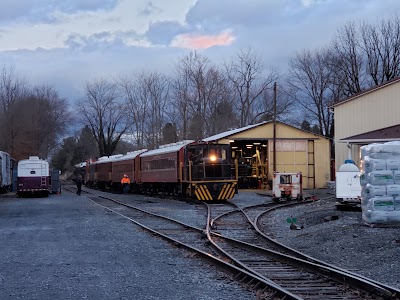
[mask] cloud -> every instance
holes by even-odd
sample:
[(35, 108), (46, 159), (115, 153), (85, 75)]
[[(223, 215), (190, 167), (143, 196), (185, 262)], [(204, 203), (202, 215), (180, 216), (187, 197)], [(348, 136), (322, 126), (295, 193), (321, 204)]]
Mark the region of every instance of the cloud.
[(187, 28), (183, 25), (176, 21), (163, 21), (161, 22), (156, 22), (150, 25), (148, 31), (144, 34), (147, 38), (152, 44), (159, 45), (165, 45), (165, 46), (169, 45), (174, 37), (180, 34), (187, 33)]
[(163, 10), (157, 6), (155, 6), (152, 2), (148, 2), (143, 9), (140, 9), (138, 14), (141, 16), (149, 16), (153, 14), (158, 14), (162, 12)]
[(309, 7), (314, 5), (325, 1), (326, 0), (301, 0), (301, 4), (305, 7)]
[(57, 21), (52, 14), (56, 11), (66, 13), (84, 12), (103, 10), (109, 10), (117, 6), (118, 0), (70, 0), (66, 1), (52, 0), (2, 0), (0, 12), (0, 24), (10, 21), (13, 22), (22, 21), (30, 23), (51, 23)]
[[(75, 0), (68, 1), (51, 0), (3, 0), (0, 12), (0, 65), (13, 64), (20, 73), (30, 76), (29, 81), (35, 84), (49, 83), (54, 85), (61, 93), (69, 98), (73, 98), (80, 93), (84, 82), (94, 77), (104, 76), (108, 78), (136, 70), (149, 70), (170, 73), (173, 69), (172, 63), (193, 49), (204, 49), (204, 54), (217, 64), (237, 54), (241, 49), (250, 47), (262, 56), (266, 66), (273, 66), (284, 72), (287, 68), (289, 59), (298, 51), (305, 49), (317, 49), (322, 46), (328, 46), (338, 29), (347, 22), (363, 20), (370, 22), (389, 17), (400, 9), (400, 0), (364, 0), (361, 6), (359, 0), (249, 0), (243, 1), (221, 0)], [(32, 24), (28, 22), (28, 18), (45, 21)]]
[[(145, 0), (72, 0), (68, 1), (50, 0), (39, 0), (35, 1), (21, 0), (15, 0), (15, 6), (7, 6), (6, 10), (12, 10), (21, 17), (0, 24), (0, 51), (27, 49), (33, 50), (38, 48), (55, 49), (68, 45), (70, 36), (78, 34), (89, 38), (98, 33), (106, 32), (115, 33), (119, 35), (123, 32), (129, 33), (134, 31), (141, 35), (142, 40), (128, 38), (121, 39), (130, 47), (135, 41), (137, 46), (143, 45), (148, 46), (148, 41), (146, 35), (151, 25), (157, 23), (169, 22), (179, 24), (184, 27), (186, 13), (192, 6), (195, 0), (172, 0), (168, 1), (156, 0), (151, 1)], [(168, 38), (162, 41), (168, 46), (173, 36), (184, 32), (181, 30), (174, 30)], [(160, 36), (154, 31), (153, 39), (159, 44)], [(35, 5), (27, 6), (33, 1)], [(1, 14), (5, 10), (0, 10)]]
[(147, 47), (150, 45), (143, 41), (143, 37), (134, 31), (118, 31), (114, 32), (104, 31), (90, 35), (72, 34), (65, 40), (65, 46), (73, 50), (79, 50), (87, 52), (94, 51), (102, 49), (109, 49), (109, 50), (121, 47), (127, 47), (134, 45), (138, 45), (142, 47)]
[(272, 22), (276, 19), (279, 19), (275, 16), (280, 13), (285, 7), (284, 0), (248, 0), (244, 2), (242, 1), (220, 0), (203, 0), (197, 2), (188, 13), (186, 20), (188, 24), (199, 26), (205, 29), (211, 29), (217, 26), (224, 28), (236, 25), (251, 26), (255, 24), (257, 27)]
[(172, 47), (184, 48), (193, 49), (206, 49), (215, 46), (227, 46), (232, 44), (235, 38), (229, 31), (224, 31), (217, 35), (209, 35), (187, 34), (182, 34), (175, 37), (171, 43)]

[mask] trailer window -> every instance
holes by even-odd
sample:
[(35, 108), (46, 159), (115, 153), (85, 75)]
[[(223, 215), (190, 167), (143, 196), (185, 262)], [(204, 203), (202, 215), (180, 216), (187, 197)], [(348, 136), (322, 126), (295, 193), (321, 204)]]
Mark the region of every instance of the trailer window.
[(280, 175), (280, 183), (283, 184), (291, 184), (292, 182), (292, 176), (290, 175)]

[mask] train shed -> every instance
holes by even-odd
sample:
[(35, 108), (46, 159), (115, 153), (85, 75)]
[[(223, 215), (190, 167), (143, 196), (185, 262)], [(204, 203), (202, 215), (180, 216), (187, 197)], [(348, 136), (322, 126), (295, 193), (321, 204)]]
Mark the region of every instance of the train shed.
[(303, 178), (303, 188), (308, 189), (326, 188), (326, 181), (330, 180), (330, 142), (327, 138), (292, 126), (281, 122), (271, 122), (264, 122), (228, 131), (203, 139), (205, 142), (216, 142), (222, 144), (230, 144), (233, 155), (238, 161), (239, 167), (239, 188), (270, 188), (272, 178), (274, 171), (279, 172), (302, 172)]

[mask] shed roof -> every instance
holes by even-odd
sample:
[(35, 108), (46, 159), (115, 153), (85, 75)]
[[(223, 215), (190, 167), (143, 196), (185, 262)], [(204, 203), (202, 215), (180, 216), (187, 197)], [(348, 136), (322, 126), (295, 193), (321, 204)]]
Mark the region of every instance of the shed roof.
[(207, 142), (219, 140), (231, 136), (240, 132), (242, 132), (255, 127), (269, 123), (270, 122), (265, 121), (260, 123), (250, 125), (240, 128), (231, 130), (214, 135), (207, 138), (204, 138), (203, 141)]
[[(272, 121), (266, 121), (259, 123), (232, 130), (224, 132), (206, 138), (202, 140), (206, 142), (217, 141), (223, 139), (228, 138), (238, 133), (240, 133), (261, 126), (268, 124), (272, 124), (274, 122)], [(309, 134), (313, 135), (317, 138), (323, 138), (328, 139), (328, 138), (318, 134), (313, 133), (291, 125), (284, 123), (285, 122), (276, 121), (276, 124), (281, 124)], [(235, 138), (235, 140), (248, 140), (251, 138), (243, 138), (239, 139)]]
[(382, 142), (389, 141), (400, 140), (400, 124), (396, 125), (364, 133), (340, 139), (341, 142), (357, 143), (361, 143)]
[(360, 97), (373, 92), (377, 90), (381, 89), (387, 86), (400, 82), (400, 77), (396, 77), (398, 78), (393, 79), (376, 86), (351, 96), (347, 98), (343, 99), (331, 104), (330, 107), (335, 107), (347, 102), (354, 100)]

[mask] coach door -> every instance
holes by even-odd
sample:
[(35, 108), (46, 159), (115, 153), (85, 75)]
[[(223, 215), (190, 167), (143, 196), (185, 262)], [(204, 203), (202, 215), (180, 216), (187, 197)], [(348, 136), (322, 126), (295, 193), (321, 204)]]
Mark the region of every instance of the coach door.
[(41, 184), (42, 186), (46, 186), (47, 184), (46, 180), (47, 176), (47, 171), (46, 164), (41, 164), (41, 172), (40, 170), (41, 178)]

